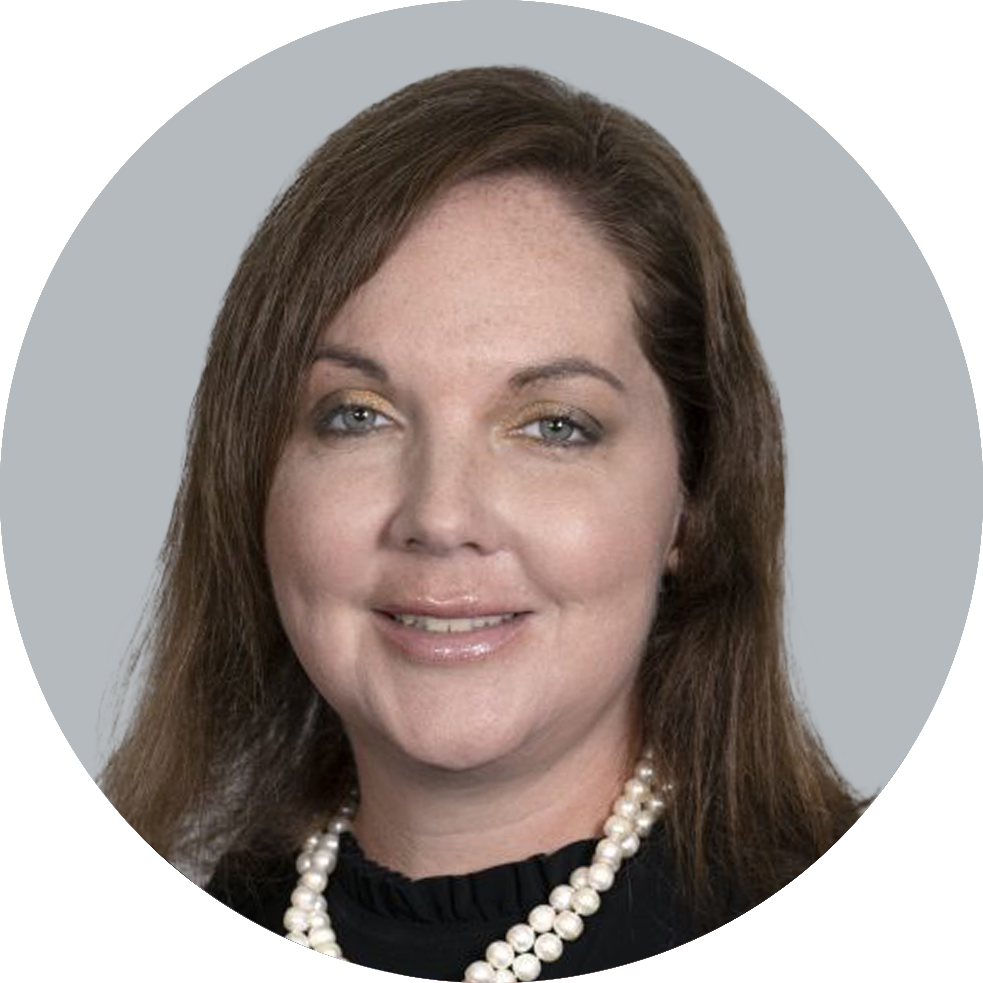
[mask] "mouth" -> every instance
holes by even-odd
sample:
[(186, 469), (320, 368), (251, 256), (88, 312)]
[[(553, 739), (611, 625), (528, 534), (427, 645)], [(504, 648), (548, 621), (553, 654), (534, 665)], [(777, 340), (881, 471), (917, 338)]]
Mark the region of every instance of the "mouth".
[(395, 653), (409, 661), (434, 665), (469, 663), (485, 660), (503, 653), (512, 647), (514, 642), (525, 635), (532, 612), (507, 612), (469, 617), (439, 618), (421, 614), (375, 610), (374, 619), (379, 633)]
[(380, 612), (403, 626), (437, 634), (465, 633), (498, 626), (521, 616), (527, 612), (513, 612), (475, 617), (449, 618), (440, 618), (419, 614)]

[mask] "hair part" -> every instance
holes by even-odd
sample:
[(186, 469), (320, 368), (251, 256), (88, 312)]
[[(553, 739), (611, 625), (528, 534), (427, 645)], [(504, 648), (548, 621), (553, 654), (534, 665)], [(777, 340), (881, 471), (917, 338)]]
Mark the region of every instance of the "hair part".
[(739, 277), (714, 211), (688, 166), (660, 134), (631, 115), (538, 72), (515, 67), (452, 71), (413, 84), (357, 116), (320, 146), (272, 208), (247, 248), (223, 301), (192, 410), (187, 460), (161, 559), (160, 587), (150, 627), (133, 658), (148, 662), (141, 700), (130, 728), (102, 776), (103, 788), (125, 818), (166, 858), (192, 866), (224, 849), (279, 848), (302, 837), (344, 794), (353, 778), (350, 750), (337, 715), (316, 691), (292, 651), (277, 614), (263, 547), (264, 513), (274, 470), (294, 420), (297, 398), (320, 332), (390, 255), (408, 229), (443, 192), (464, 181), (511, 173), (535, 176), (557, 188), (635, 274), (638, 341), (671, 398), (686, 502), (677, 566), (666, 579), (640, 675), (643, 728), (674, 791), (666, 822), (686, 899), (705, 924), (720, 923), (736, 896), (746, 908), (772, 893), (821, 855), (855, 819), (859, 805), (827, 758), (790, 692), (783, 623), (784, 448), (779, 404), (748, 320)]

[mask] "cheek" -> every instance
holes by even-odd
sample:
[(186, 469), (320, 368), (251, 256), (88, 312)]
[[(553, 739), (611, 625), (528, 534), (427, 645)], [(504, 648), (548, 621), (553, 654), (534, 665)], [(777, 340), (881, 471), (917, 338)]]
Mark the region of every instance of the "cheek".
[(378, 523), (373, 498), (360, 491), (357, 484), (327, 480), (320, 468), (285, 459), (277, 471), (268, 503), (264, 533), (266, 554), (277, 601), (286, 619), (301, 604), (323, 603), (333, 598), (340, 600), (368, 587), (369, 570), (366, 557), (377, 535)]
[(679, 509), (679, 495), (673, 469), (640, 462), (632, 468), (603, 468), (550, 484), (548, 493), (540, 491), (526, 499), (529, 507), (524, 523), (523, 554), (527, 568), (537, 570), (543, 583), (552, 583), (561, 600), (597, 609), (605, 600), (634, 595), (653, 597), (671, 542)]

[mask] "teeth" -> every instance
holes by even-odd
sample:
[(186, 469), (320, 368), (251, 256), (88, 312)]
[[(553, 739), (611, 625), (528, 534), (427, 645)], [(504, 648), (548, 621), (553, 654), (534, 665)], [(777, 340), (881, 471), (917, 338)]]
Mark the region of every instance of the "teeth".
[(516, 616), (513, 612), (508, 614), (475, 618), (453, 619), (445, 619), (399, 614), (392, 616), (401, 624), (431, 632), (444, 633), (465, 632), (498, 625), (510, 620)]

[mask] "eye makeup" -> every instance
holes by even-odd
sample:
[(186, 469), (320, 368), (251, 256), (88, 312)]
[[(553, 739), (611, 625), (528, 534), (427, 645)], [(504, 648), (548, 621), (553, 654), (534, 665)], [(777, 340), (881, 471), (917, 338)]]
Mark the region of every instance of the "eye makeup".
[[(546, 449), (588, 449), (601, 441), (605, 433), (604, 427), (592, 416), (577, 408), (564, 404), (541, 401), (525, 406), (502, 425), (505, 433)], [(317, 403), (311, 414), (312, 429), (319, 438), (331, 440), (371, 436), (394, 425), (395, 412), (389, 403), (371, 391), (357, 390), (345, 390), (333, 394)], [(348, 426), (336, 425), (349, 413)], [(380, 417), (390, 422), (374, 426)], [(538, 432), (526, 432), (537, 425), (541, 425)], [(355, 415), (364, 410), (361, 420)], [(542, 425), (553, 426), (552, 432)]]

